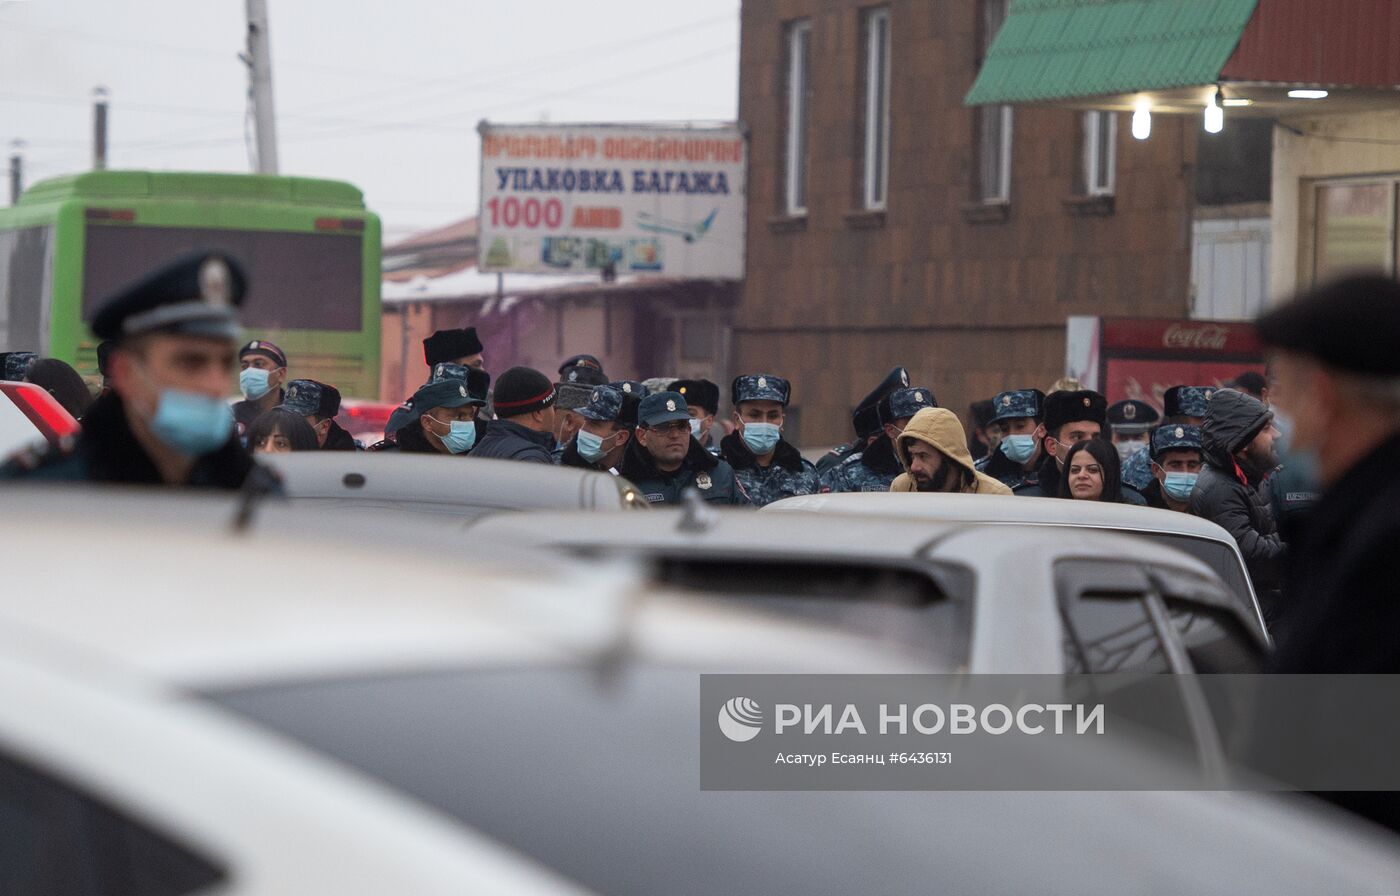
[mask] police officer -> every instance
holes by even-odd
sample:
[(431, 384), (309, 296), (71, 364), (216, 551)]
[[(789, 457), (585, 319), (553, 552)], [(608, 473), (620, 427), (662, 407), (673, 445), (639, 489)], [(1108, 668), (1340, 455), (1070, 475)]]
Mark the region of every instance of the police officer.
[(802, 457), (799, 451), (781, 436), (785, 412), (791, 396), (790, 384), (786, 379), (768, 374), (738, 376), (731, 385), (735, 430), (721, 441), (720, 456), (732, 467), (742, 489), (752, 504), (762, 506), (787, 497), (817, 493), (820, 489), (820, 481), (813, 464)]
[(1142, 494), (1150, 507), (1189, 513), (1189, 502), (1203, 462), (1202, 436), (1200, 428), (1187, 424), (1164, 424), (1154, 429), (1150, 437), (1150, 447), (1154, 480)]
[(237, 262), (220, 252), (199, 252), (178, 259), (116, 293), (100, 305), (90, 327), (97, 339), (116, 340), (110, 359), (112, 391), (92, 403), (78, 437), (43, 452), (22, 452), (3, 467), (3, 477), (35, 480), (159, 484), (234, 489), (242, 487), (275, 488), (275, 477), (252, 461), (239, 442), (231, 409), (224, 396), (236, 363), (237, 311), (245, 292), (245, 278)]
[(692, 434), (703, 447), (715, 454), (719, 454), (719, 447), (713, 443), (712, 430), (717, 415), (720, 394), (718, 385), (706, 379), (683, 379), (672, 381), (665, 390), (679, 392), (685, 397), (691, 421), (690, 425)]
[(351, 435), (336, 423), (335, 418), (341, 407), (341, 395), (334, 386), (308, 379), (299, 379), (288, 382), (281, 407), (306, 418), (316, 435), (318, 447), (323, 450), (342, 451), (354, 451), (360, 448)]
[[(1201, 428), (1207, 411), (1207, 404), (1216, 391), (1214, 387), (1177, 385), (1166, 390), (1163, 399), (1163, 423), (1189, 425)], [(1147, 446), (1135, 451), (1123, 460), (1121, 474), (1123, 484), (1140, 492), (1149, 487), (1153, 478), (1150, 450)]]
[(892, 440), (884, 431), (880, 416), (880, 404), (891, 392), (910, 386), (907, 370), (901, 367), (891, 371), (877, 389), (865, 398), (851, 417), (858, 436), (857, 442), (864, 446), (848, 453), (821, 475), (822, 492), (887, 492), (895, 478), (904, 471), (894, 449)]
[(564, 368), (556, 385), (556, 425), (555, 432), (556, 444), (553, 454), (556, 463), (560, 463), (566, 448), (580, 430), (585, 418), (578, 412), (588, 404), (594, 387), (607, 384), (607, 380), (600, 370), (581, 364)]
[(442, 361), (434, 367), (430, 379), (392, 413), (386, 426), (386, 434), (391, 437), (370, 447), (371, 451), (397, 450), (416, 453), (467, 454), (476, 445), (485, 429), (485, 422), (480, 419), (481, 410), (486, 404), (491, 376), (483, 370)]
[(748, 503), (729, 463), (706, 452), (692, 436), (684, 396), (668, 391), (645, 396), (639, 405), (636, 437), (625, 450), (620, 473), (638, 487), (651, 504), (678, 503), (685, 489), (693, 486), (707, 502), (722, 504), (744, 504)]
[(893, 368), (878, 385), (859, 402), (852, 414), (852, 423), (857, 437), (850, 443), (838, 446), (817, 461), (816, 467), (825, 482), (828, 473), (855, 454), (862, 452), (874, 438), (880, 434), (878, 415), (878, 402), (891, 392), (911, 385), (908, 371), (902, 366)]
[(424, 358), (430, 370), (442, 363), (450, 363), (465, 367), (484, 369), (483, 347), (475, 328), (438, 330), (423, 340)]
[(287, 359), (285, 353), (274, 344), (265, 340), (252, 340), (239, 350), (239, 388), (245, 399), (233, 405), (235, 419), (241, 435), (258, 415), (281, 404), (286, 395), (282, 387), (287, 375)]
[(1109, 406), (1107, 410), (1107, 418), (1111, 431), (1112, 443), (1118, 454), (1120, 461), (1124, 461), (1139, 449), (1149, 447), (1149, 434), (1159, 421), (1160, 416), (1155, 408), (1145, 402), (1134, 399), (1125, 399)]
[(1042, 444), (1044, 429), (1042, 424), (1045, 395), (1039, 389), (1022, 389), (999, 393), (993, 400), (994, 411), (989, 424), (1001, 427), (1002, 435), (997, 449), (975, 464), (976, 470), (998, 480), (1013, 490), (1038, 484), (1039, 465), (1043, 456)]
[(582, 425), (571, 442), (565, 447), (560, 461), (561, 465), (610, 472), (616, 475), (627, 445), (633, 439), (639, 401), (608, 385), (594, 386), (586, 405), (576, 411), (582, 419)]

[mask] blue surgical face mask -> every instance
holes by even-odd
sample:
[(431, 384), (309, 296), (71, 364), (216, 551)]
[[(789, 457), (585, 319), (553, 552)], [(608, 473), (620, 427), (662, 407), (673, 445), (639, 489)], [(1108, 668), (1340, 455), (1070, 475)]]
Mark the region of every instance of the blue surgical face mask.
[(690, 418), (690, 428), (692, 436), (699, 439), (701, 432), (701, 422), (700, 418)]
[(1292, 417), (1281, 412), (1275, 404), (1272, 408), (1274, 415), (1273, 424), (1280, 433), (1275, 442), (1275, 451), (1282, 463), (1284, 469), (1303, 483), (1319, 484), (1319, 459), (1315, 449), (1298, 447), (1292, 443), (1295, 432), (1295, 423)]
[(780, 427), (776, 424), (756, 422), (745, 422), (743, 426), (742, 435), (743, 440), (747, 446), (755, 455), (762, 456), (771, 453), (775, 448), (780, 438)]
[(267, 395), (271, 388), (269, 381), (269, 372), (255, 367), (250, 367), (241, 371), (239, 378), (241, 392), (247, 400), (255, 401)]
[(1003, 437), (999, 447), (1002, 453), (1010, 460), (1016, 463), (1025, 463), (1034, 455), (1036, 448), (1036, 439), (1031, 435), (1008, 435)]
[[(461, 421), (455, 420), (448, 423), (450, 430), (447, 434), (438, 436), (450, 453), (459, 454), (469, 451), (475, 444), (477, 433), (477, 429), (474, 421)], [(430, 417), (435, 422), (440, 424), (444, 422)]]
[(1163, 483), (1163, 491), (1171, 499), (1178, 502), (1186, 502), (1190, 497), (1200, 474), (1187, 472), (1169, 472), (1165, 472), (1165, 479)]
[(604, 442), (611, 440), (612, 436), (605, 439), (585, 430), (580, 430), (576, 437), (577, 449), (581, 457), (590, 463), (597, 463), (605, 456), (610, 449), (604, 448)]
[(233, 429), (234, 419), (231, 407), (225, 401), (193, 393), (172, 389), (165, 389), (160, 392), (155, 413), (150, 424), (154, 435), (170, 447), (188, 456), (198, 456), (215, 450), (227, 441)]

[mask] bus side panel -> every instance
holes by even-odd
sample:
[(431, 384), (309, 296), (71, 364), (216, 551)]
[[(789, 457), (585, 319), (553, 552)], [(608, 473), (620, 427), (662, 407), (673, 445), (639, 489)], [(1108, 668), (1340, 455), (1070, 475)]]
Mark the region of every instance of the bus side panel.
[(364, 306), (363, 317), (365, 341), (364, 346), (364, 368), (365, 378), (358, 389), (358, 397), (369, 399), (379, 399), (381, 369), (382, 291), (381, 263), (382, 253), (381, 221), (377, 214), (365, 212), (364, 244)]
[(47, 311), (50, 337), (49, 354), (70, 364), (92, 384), (101, 381), (96, 362), (95, 342), (81, 316), (81, 300), (83, 285), (86, 202), (71, 199), (60, 204), (56, 218), (55, 235), (51, 248), (52, 268), (52, 288)]

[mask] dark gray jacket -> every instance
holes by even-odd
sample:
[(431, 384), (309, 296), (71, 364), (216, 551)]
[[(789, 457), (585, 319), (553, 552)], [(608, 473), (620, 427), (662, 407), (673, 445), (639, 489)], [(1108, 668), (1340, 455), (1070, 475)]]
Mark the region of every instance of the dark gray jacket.
[(672, 473), (663, 472), (656, 465), (651, 455), (634, 439), (627, 444), (619, 471), (622, 476), (632, 482), (651, 504), (674, 504), (680, 502), (683, 491), (688, 487), (694, 486), (705, 501), (718, 504), (745, 505), (751, 503), (736, 480), (733, 468), (726, 462), (712, 455), (692, 437), (689, 450), (679, 469)]
[(1261, 402), (1246, 394), (1229, 389), (1217, 391), (1210, 401), (1202, 430), (1204, 464), (1190, 500), (1190, 512), (1221, 526), (1235, 538), (1262, 601), (1269, 602), (1267, 592), (1276, 592), (1281, 582), (1280, 565), (1284, 547), (1271, 509), (1269, 491), (1263, 482), (1270, 471), (1247, 468), (1233, 457), (1271, 420), (1271, 415)]
[(555, 439), (552, 433), (535, 431), (512, 421), (500, 419), (489, 421), (485, 432), (470, 453), (470, 457), (516, 460), (552, 464)]

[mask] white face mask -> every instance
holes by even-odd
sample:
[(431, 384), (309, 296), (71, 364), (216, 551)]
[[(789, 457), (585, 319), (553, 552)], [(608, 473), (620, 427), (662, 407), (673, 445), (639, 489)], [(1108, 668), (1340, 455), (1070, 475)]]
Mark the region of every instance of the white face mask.
[(1145, 439), (1128, 440), (1119, 442), (1115, 445), (1120, 461), (1125, 461), (1131, 456), (1141, 449), (1147, 446), (1147, 440)]

